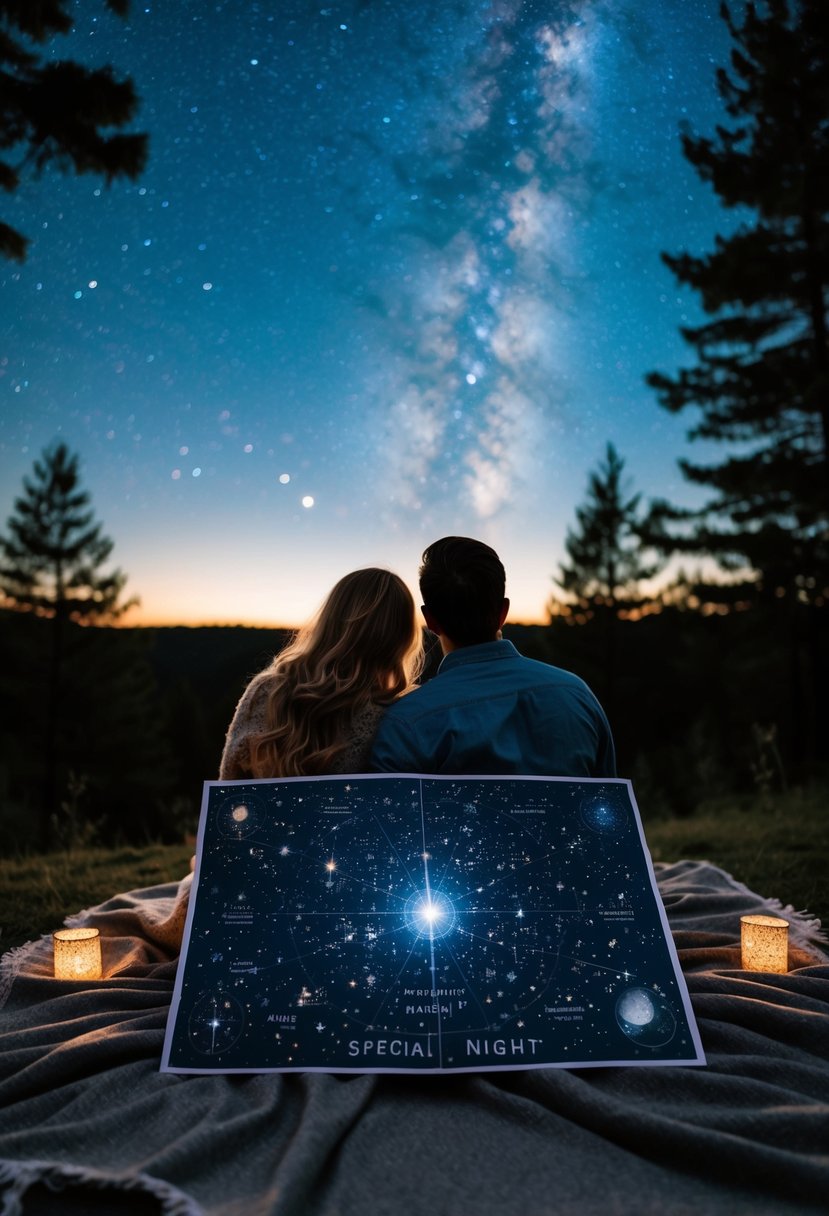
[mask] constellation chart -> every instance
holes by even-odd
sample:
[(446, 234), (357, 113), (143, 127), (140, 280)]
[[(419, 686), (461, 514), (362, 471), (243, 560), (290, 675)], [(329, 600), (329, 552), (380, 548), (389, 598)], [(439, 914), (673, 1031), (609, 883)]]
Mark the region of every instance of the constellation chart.
[(656, 885), (631, 785), (625, 780), (477, 777), (440, 778), (396, 775), (205, 783), (194, 884), (162, 1060), (162, 1072), (424, 1072), (611, 1065), (701, 1064), (706, 1061)]

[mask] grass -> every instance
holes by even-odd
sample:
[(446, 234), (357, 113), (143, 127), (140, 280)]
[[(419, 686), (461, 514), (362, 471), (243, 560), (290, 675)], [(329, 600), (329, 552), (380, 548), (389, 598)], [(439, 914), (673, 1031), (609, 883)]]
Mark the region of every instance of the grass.
[(683, 858), (705, 859), (719, 866), (753, 890), (816, 916), (829, 928), (829, 790), (817, 788), (775, 796), (764, 804), (757, 800), (714, 802), (701, 806), (693, 817), (650, 822), (643, 812), (645, 832), (654, 861), (673, 861)]
[[(746, 800), (707, 804), (690, 818), (649, 820), (643, 811), (646, 836), (654, 860), (675, 861), (684, 858), (705, 859), (718, 865), (754, 890), (819, 917), (829, 926), (829, 791), (816, 789), (777, 796), (764, 805)], [(94, 848), (0, 860), (0, 948), (6, 950), (61, 926), (65, 916), (102, 901), (115, 893), (178, 879), (187, 872), (192, 846), (183, 845), (109, 849)]]
[(4, 951), (60, 927), (66, 916), (103, 901), (116, 893), (179, 879), (188, 871), (193, 846), (184, 844), (172, 846), (125, 847), (115, 849), (89, 848), (0, 860), (0, 948)]

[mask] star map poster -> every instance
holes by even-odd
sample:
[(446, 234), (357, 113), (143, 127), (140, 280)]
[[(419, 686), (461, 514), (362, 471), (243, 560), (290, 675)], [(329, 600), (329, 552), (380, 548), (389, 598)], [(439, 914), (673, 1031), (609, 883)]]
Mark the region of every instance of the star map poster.
[(319, 1071), (326, 1072), (448, 1072), (555, 1067), (704, 1064), (704, 1054), (650, 862), (631, 785), (625, 780), (382, 775), (205, 783), (196, 868), (161, 1068), (176, 1073)]

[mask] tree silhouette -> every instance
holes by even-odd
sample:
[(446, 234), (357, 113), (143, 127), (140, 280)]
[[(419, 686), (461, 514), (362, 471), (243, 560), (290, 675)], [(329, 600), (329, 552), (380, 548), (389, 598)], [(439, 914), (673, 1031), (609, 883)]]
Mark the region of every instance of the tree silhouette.
[(24, 493), (16, 499), (13, 513), (7, 521), (7, 535), (0, 537), (0, 587), (5, 597), (5, 606), (49, 618), (51, 638), (44, 735), (44, 782), (42, 802), (41, 842), (45, 848), (49, 841), (51, 818), (56, 809), (58, 756), (57, 745), (61, 717), (67, 622), (87, 624), (113, 622), (137, 600), (121, 601), (126, 577), (118, 568), (108, 573), (102, 571), (114, 546), (94, 520), (89, 494), (79, 487), (78, 459), (62, 442), (43, 452), (41, 459), (34, 462), (32, 478), (24, 478)]
[(687, 436), (731, 445), (728, 455), (718, 465), (679, 461), (685, 478), (714, 492), (700, 510), (680, 510), (660, 501), (651, 519), (664, 547), (716, 555), (726, 568), (753, 567), (770, 587), (819, 598), (829, 576), (829, 354), (827, 350), (826, 297), (829, 262), (829, 32), (823, 0), (768, 0), (746, 6), (742, 26), (735, 23), (726, 5), (720, 9), (734, 42), (730, 70), (719, 69), (716, 83), (730, 123), (717, 127), (715, 137), (681, 136), (685, 156), (728, 208), (748, 208), (755, 214), (728, 237), (717, 237), (714, 251), (702, 256), (662, 254), (678, 280), (699, 292), (710, 322), (680, 331), (695, 353), (695, 365), (672, 377), (655, 372), (647, 377), (663, 406), (674, 413), (695, 406), (699, 416)]
[[(131, 79), (117, 81), (111, 66), (91, 70), (71, 60), (45, 60), (37, 49), (57, 34), (67, 34), (74, 22), (71, 0), (0, 0), (0, 153), (0, 188), (13, 193), (27, 169), (39, 173), (52, 162), (63, 172), (101, 173), (109, 184), (117, 176), (138, 177), (148, 156), (146, 134), (112, 134), (107, 129), (125, 127), (134, 117), (138, 102)], [(29, 239), (9, 225), (0, 221), (0, 253), (21, 261), (25, 258)], [(125, 17), (130, 0), (104, 0), (112, 12)]]
[(608, 443), (604, 460), (589, 477), (586, 499), (575, 511), (577, 527), (568, 529), (564, 546), (570, 562), (561, 564), (556, 582), (573, 600), (562, 604), (554, 598), (550, 607), (583, 622), (595, 619), (602, 632), (603, 644), (602, 683), (605, 708), (612, 719), (616, 698), (616, 663), (620, 611), (641, 605), (640, 582), (654, 576), (659, 566), (643, 559), (643, 543), (641, 537), (640, 494), (631, 494), (623, 473), (625, 464), (612, 443)]
[(118, 604), (127, 578), (118, 570), (103, 575), (101, 568), (109, 559), (114, 543), (101, 534), (101, 526), (95, 522), (88, 492), (79, 488), (78, 455), (70, 454), (64, 442), (44, 451), (41, 459), (34, 462), (32, 478), (24, 478), (24, 492), (14, 503), (14, 513), (7, 522), (8, 536), (0, 538), (4, 558), (0, 573), (0, 586), (12, 607), (32, 610), (56, 620), (71, 619), (84, 624), (114, 620), (136, 601)]
[(641, 495), (637, 493), (627, 498), (629, 491), (623, 473), (625, 464), (612, 443), (608, 443), (604, 460), (589, 477), (586, 501), (574, 510), (578, 527), (567, 531), (564, 545), (570, 564), (562, 564), (556, 582), (575, 599), (580, 609), (589, 616), (602, 609), (607, 609), (616, 616), (620, 608), (640, 602), (638, 584), (656, 573), (658, 566), (642, 561), (641, 522), (639, 508)]

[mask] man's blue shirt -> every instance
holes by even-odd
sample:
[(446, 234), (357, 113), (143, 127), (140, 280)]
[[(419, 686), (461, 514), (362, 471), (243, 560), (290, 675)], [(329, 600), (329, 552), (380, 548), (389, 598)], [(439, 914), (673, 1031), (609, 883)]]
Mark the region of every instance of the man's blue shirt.
[(613, 738), (605, 714), (591, 690), (582, 680), (567, 671), (521, 656), (510, 641), (502, 640), (457, 649), (444, 657), (437, 675), (420, 688), (391, 705), (380, 722), (370, 761), (375, 772), (402, 772), (614, 777), (616, 772)]

